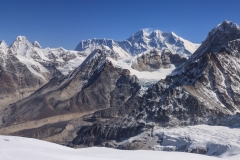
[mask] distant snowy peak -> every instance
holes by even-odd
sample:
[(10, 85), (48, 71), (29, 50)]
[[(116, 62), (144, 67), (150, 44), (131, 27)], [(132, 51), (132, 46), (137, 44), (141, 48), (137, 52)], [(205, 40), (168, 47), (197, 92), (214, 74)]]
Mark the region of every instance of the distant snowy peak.
[(100, 48), (104, 48), (115, 52), (117, 53), (119, 57), (124, 57), (122, 58), (130, 57), (130, 54), (123, 49), (119, 44), (119, 43), (113, 40), (109, 39), (97, 39), (95, 38), (91, 40), (90, 39), (81, 41), (75, 49), (77, 51), (84, 51), (84, 52), (89, 54), (96, 49)]
[(27, 49), (28, 51), (28, 48), (33, 47), (32, 42), (31, 44), (25, 36), (18, 36), (15, 41), (11, 44), (10, 49), (11, 49), (13, 53), (22, 54), (24, 54)]
[[(3, 55), (13, 54), (15, 56), (19, 59), (19, 61), (26, 65), (31, 71), (38, 70), (45, 74), (44, 77), (48, 72), (46, 71), (52, 68), (53, 66), (63, 74), (67, 74), (73, 70), (81, 64), (88, 54), (84, 52), (79, 53), (81, 52), (71, 50), (67, 50), (61, 47), (57, 48), (42, 48), (40, 44), (37, 41), (31, 42), (24, 36), (18, 36), (10, 46), (9, 48), (4, 41), (0, 41), (0, 54)], [(31, 68), (35, 66), (37, 66), (33, 69)]]
[(1, 40), (3, 41), (0, 41), (0, 49), (4, 49), (8, 48), (8, 45), (4, 42), (6, 41)]
[(109, 39), (97, 39), (95, 38), (91, 40), (90, 39), (81, 41), (75, 49), (75, 50), (80, 51), (84, 51), (88, 49), (94, 50), (95, 47), (99, 45), (103, 45), (108, 47), (111, 50), (118, 53), (120, 58), (121, 57), (127, 57), (140, 54), (146, 51), (149, 51), (153, 49), (160, 49), (158, 50), (168, 49), (174, 54), (178, 54), (182, 57), (189, 57), (199, 46), (199, 44), (195, 44), (182, 38), (178, 36), (174, 33), (173, 32), (167, 33), (169, 32), (163, 32), (159, 30), (156, 30), (150, 33), (145, 31), (146, 30), (140, 30), (134, 34), (126, 40), (122, 41), (116, 41)]
[(33, 46), (41, 49), (42, 48), (40, 44), (36, 41), (34, 41), (33, 44)]
[(136, 50), (136, 48), (141, 48), (146, 51), (151, 50), (155, 48), (161, 50), (168, 48), (173, 54), (178, 54), (182, 57), (187, 57), (189, 56), (196, 51), (196, 49), (201, 45), (199, 44), (195, 44), (176, 35), (175, 33), (171, 32), (163, 32), (159, 30), (156, 30), (150, 33), (145, 32), (144, 30), (140, 30), (140, 31), (133, 35), (128, 39), (127, 40), (131, 43), (133, 44), (131, 45), (136, 47), (131, 51), (135, 52), (132, 54), (138, 54), (142, 52), (142, 50)]
[(129, 38), (126, 40), (131, 40), (129, 41), (141, 39), (149, 37), (149, 33), (143, 30), (141, 30), (139, 31), (134, 34)]
[(94, 47), (100, 45), (105, 45), (107, 46), (114, 45), (114, 41), (110, 39), (104, 39), (106, 38), (102, 39), (97, 39), (95, 38), (91, 40), (90, 39), (86, 40), (84, 40), (80, 43), (83, 44), (78, 47), (82, 47), (82, 49), (88, 48), (90, 45), (90, 47)]

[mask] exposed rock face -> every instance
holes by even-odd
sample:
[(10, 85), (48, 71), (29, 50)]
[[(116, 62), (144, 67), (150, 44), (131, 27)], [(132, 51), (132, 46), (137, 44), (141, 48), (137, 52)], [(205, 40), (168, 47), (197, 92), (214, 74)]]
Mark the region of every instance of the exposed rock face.
[[(55, 68), (51, 68), (51, 66), (49, 66), (49, 70), (50, 72), (41, 77), (37, 76), (24, 64), (20, 62), (18, 58), (13, 55), (9, 54), (5, 56), (3, 54), (0, 58), (1, 63), (0, 68), (1, 68), (0, 77), (1, 81), (2, 81), (0, 85), (1, 87), (1, 93), (0, 91), (1, 100), (0, 98), (1, 107), (10, 103), (13, 103), (20, 99), (27, 97), (33, 92), (43, 85), (49, 80), (55, 76), (61, 76), (62, 74), (58, 72)], [(39, 73), (38, 69), (40, 68), (36, 68), (35, 72)]]
[(54, 49), (49, 48), (43, 49), (37, 41), (33, 42), (33, 44), (28, 41), (26, 37), (22, 36), (18, 36), (9, 48), (4, 41), (0, 41), (0, 54), (1, 80), (0, 107), (13, 103), (28, 96), (35, 91), (48, 82), (53, 78), (59, 78), (65, 74), (71, 71), (75, 68), (80, 65), (87, 55), (80, 54), (80, 52), (74, 51), (68, 51), (62, 48), (58, 48)]
[(25, 121), (34, 120), (65, 114), (78, 113), (83, 115), (89, 113), (99, 110), (110, 108), (114, 108), (122, 106), (125, 102), (139, 91), (140, 87), (138, 83), (138, 79), (134, 76), (129, 75), (129, 71), (124, 69), (114, 67), (111, 62), (106, 59), (108, 55), (96, 49), (83, 63), (83, 64), (73, 71), (70, 75), (62, 77), (58, 79), (53, 79), (39, 90), (27, 98), (12, 105), (11, 108), (6, 108), (2, 114), (2, 118), (4, 126)]
[(161, 68), (172, 68), (173, 66), (177, 67), (187, 61), (187, 58), (183, 57), (181, 57), (177, 54), (173, 54), (167, 49), (165, 49), (162, 51), (153, 50), (148, 53), (146, 53), (136, 58), (136, 60), (132, 62), (132, 68), (141, 71), (153, 71), (157, 70)]
[[(0, 49), (0, 66), (1, 70), (0, 75), (1, 82), (0, 87), (1, 85), (0, 100), (0, 107), (13, 103), (28, 96), (39, 88), (45, 84), (51, 79), (55, 77), (61, 77), (62, 73), (55, 68), (52, 64), (46, 63), (41, 64), (37, 62), (33, 64), (28, 58), (24, 58), (17, 53), (21, 51), (21, 54), (25, 54), (24, 48), (28, 48), (28, 45), (32, 45), (24, 38), (18, 37), (14, 43), (9, 48), (4, 41), (1, 42)], [(30, 52), (33, 54), (35, 52)]]

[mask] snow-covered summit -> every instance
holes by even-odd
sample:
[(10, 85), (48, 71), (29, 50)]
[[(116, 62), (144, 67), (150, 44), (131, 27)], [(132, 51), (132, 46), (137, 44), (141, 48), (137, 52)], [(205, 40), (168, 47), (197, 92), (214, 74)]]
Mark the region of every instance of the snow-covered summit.
[(3, 41), (0, 41), (0, 47), (1, 49), (5, 49), (9, 47), (8, 46), (5, 42), (6, 41), (1, 40)]
[(111, 50), (118, 53), (120, 57), (123, 57), (137, 55), (147, 51), (149, 51), (153, 49), (160, 49), (158, 50), (168, 49), (174, 54), (178, 54), (182, 57), (189, 57), (199, 46), (199, 44), (196, 44), (182, 38), (176, 35), (175, 33), (171, 32), (163, 32), (159, 30), (156, 30), (152, 32), (148, 32), (143, 29), (142, 29), (129, 37), (129, 38), (123, 41), (117, 41), (110, 39), (99, 39), (85, 40), (81, 41), (75, 49), (75, 50), (80, 51), (85, 51), (90, 49), (93, 50), (92, 48), (96, 47), (98, 45), (103, 45), (107, 46)]
[(223, 22), (219, 24), (209, 32), (209, 35), (212, 35), (218, 31), (226, 33), (229, 33), (233, 31), (240, 30), (239, 26), (237, 26), (239, 25), (231, 21), (225, 20)]
[(139, 38), (144, 38), (149, 36), (149, 33), (142, 29), (140, 30), (134, 34), (128, 39), (130, 40), (134, 39), (137, 40)]
[(42, 48), (40, 44), (36, 41), (34, 41), (33, 44), (34, 47), (37, 47), (41, 49)]
[(227, 25), (233, 28), (239, 28), (238, 24), (231, 21), (225, 20), (220, 24), (219, 23), (218, 27), (228, 24)]
[(28, 48), (33, 47), (32, 43), (30, 42), (29, 41), (25, 36), (18, 36), (15, 40), (11, 45), (10, 48), (13, 53), (21, 54), (21, 55), (25, 53), (26, 50), (28, 50)]
[[(187, 57), (194, 53), (195, 51), (199, 46), (199, 44), (195, 44), (180, 37), (175, 34), (176, 33), (170, 32), (163, 32), (159, 30), (156, 30), (148, 34), (146, 31), (145, 33), (142, 29), (142, 36), (137, 38), (136, 35), (140, 36), (138, 35), (140, 34), (133, 34), (135, 35), (131, 37), (127, 40), (131, 43), (133, 43), (134, 46), (138, 46), (138, 48), (141, 48), (146, 51), (151, 50), (154, 48), (161, 50), (165, 49), (169, 49), (173, 54), (178, 54), (182, 57)], [(139, 54), (140, 51), (136, 51), (132, 50), (135, 54)], [(142, 42), (140, 40), (141, 38)]]

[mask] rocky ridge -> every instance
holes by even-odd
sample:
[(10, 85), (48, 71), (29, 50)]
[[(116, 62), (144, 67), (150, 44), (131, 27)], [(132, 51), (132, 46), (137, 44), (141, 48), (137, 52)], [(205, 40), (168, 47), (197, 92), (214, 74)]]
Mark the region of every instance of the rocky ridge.
[(132, 63), (132, 68), (141, 71), (153, 71), (157, 70), (161, 68), (170, 68), (177, 67), (187, 61), (187, 58), (183, 57), (181, 57), (177, 54), (173, 54), (167, 49), (165, 49), (161, 51), (155, 50), (151, 50), (151, 51), (138, 56), (137, 57)]

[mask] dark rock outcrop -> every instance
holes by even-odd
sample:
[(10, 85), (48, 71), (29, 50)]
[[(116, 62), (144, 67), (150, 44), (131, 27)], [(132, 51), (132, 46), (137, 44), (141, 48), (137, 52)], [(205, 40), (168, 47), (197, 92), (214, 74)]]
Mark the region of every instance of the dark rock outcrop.
[(187, 61), (187, 58), (181, 57), (177, 54), (173, 54), (167, 49), (165, 49), (161, 51), (153, 50), (148, 53), (144, 53), (144, 54), (136, 58), (137, 59), (132, 62), (132, 68), (141, 71), (149, 71), (151, 72), (157, 70), (161, 68), (170, 68), (174, 66), (177, 67)]
[[(1, 89), (0, 94), (0, 107), (3, 107), (18, 100), (28, 97), (28, 96), (46, 83), (47, 83), (47, 81), (56, 76), (62, 76), (62, 74), (55, 68), (48, 67), (51, 72), (50, 72), (41, 77), (37, 76), (23, 63), (15, 56), (13, 54), (9, 53), (8, 55), (0, 57), (1, 64), (0, 65), (0, 71), (1, 69), (0, 76), (1, 81), (0, 85)], [(36, 72), (38, 72), (37, 68), (36, 67)]]

